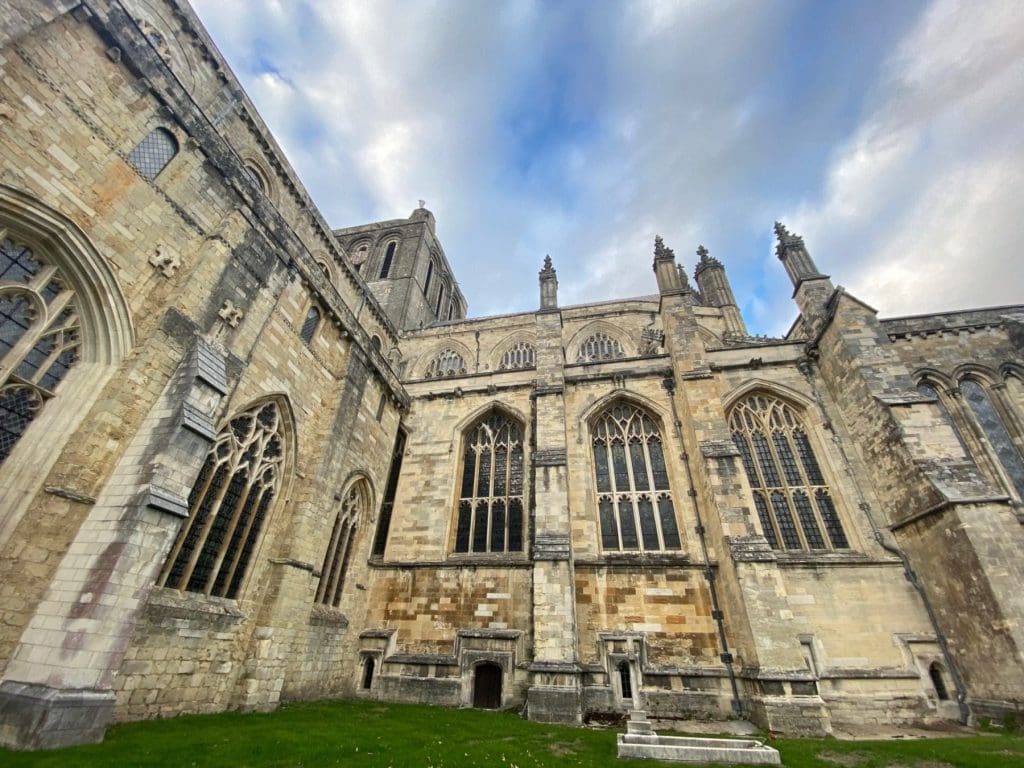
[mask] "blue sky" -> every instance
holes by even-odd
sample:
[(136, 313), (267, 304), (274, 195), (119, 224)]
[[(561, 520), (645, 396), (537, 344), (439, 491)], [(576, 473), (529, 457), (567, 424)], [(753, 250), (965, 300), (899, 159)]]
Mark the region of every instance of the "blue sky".
[(691, 271), (700, 243), (724, 262), (751, 332), (781, 334), (795, 317), (791, 288), (773, 254), (772, 225), (777, 218), (802, 235), (820, 268), (887, 316), (1024, 301), (1024, 128), (1024, 14), (1017, 0), (786, 1), (595, 0), (194, 0), (197, 11), (325, 216), (336, 227), (407, 216), (422, 197), (437, 218), (439, 235), (474, 316), (534, 309), (538, 304), (536, 272), (549, 252), (558, 270), (562, 305), (654, 293), (651, 253), (654, 234), (661, 234)]

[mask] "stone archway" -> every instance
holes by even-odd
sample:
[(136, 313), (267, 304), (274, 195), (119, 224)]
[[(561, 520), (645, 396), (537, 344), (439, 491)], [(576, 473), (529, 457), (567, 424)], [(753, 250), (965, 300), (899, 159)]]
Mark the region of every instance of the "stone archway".
[(475, 666), (474, 671), (473, 708), (481, 709), (500, 709), (502, 696), (502, 669), (497, 664), (486, 662)]

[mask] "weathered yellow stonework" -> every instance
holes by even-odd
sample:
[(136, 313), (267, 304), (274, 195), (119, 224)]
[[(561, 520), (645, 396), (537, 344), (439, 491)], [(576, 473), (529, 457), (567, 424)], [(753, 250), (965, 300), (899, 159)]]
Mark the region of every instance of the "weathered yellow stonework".
[[(190, 9), (176, 0), (0, 0), (0, 262), (5, 351), (0, 352), (0, 743), (25, 749), (100, 740), (109, 722), (199, 712), (270, 709), (287, 700), (339, 696), (521, 709), (533, 719), (574, 722), (618, 716), (638, 704), (661, 719), (741, 717), (790, 733), (1022, 714), (1024, 684), (1024, 306), (886, 319), (819, 273), (801, 239), (777, 225), (779, 259), (792, 280), (800, 316), (786, 338), (749, 337), (722, 265), (701, 247), (693, 279), (659, 238), (653, 253), (658, 295), (559, 308), (554, 264), (540, 270), (538, 311), (473, 319), (425, 207), (406, 218), (331, 230)], [(49, 379), (50, 328), (72, 322), (66, 370)], [(147, 141), (165, 148), (157, 160), (139, 160)], [(268, 442), (232, 450), (263, 428)]]

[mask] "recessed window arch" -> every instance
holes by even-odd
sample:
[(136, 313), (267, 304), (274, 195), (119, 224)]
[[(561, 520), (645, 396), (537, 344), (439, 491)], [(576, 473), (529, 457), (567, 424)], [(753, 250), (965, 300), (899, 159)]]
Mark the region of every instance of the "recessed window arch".
[(729, 423), (735, 445), (739, 451), (754, 497), (755, 506), (766, 538), (774, 550), (817, 550), (850, 548), (834, 502), (800, 416), (790, 404), (772, 395), (759, 393), (744, 398), (730, 409)]
[(257, 187), (260, 192), (265, 195), (267, 194), (268, 187), (261, 171), (252, 163), (245, 163), (243, 168), (246, 175)]
[(300, 330), (300, 337), (304, 343), (308, 346), (311, 342), (319, 327), (322, 319), (322, 314), (320, 310), (316, 305), (312, 305), (307, 312), (306, 316)]
[(158, 126), (148, 134), (128, 155), (128, 162), (145, 178), (152, 182), (173, 158), (177, 154), (179, 149), (177, 140), (169, 130)]
[(398, 243), (396, 240), (391, 240), (386, 245), (380, 271), (379, 278), (384, 279), (389, 277), (390, 272)]
[(462, 375), (467, 372), (465, 361), (459, 353), (451, 349), (446, 349), (441, 352), (432, 360), (425, 373), (425, 378), (436, 378)]
[(81, 332), (75, 292), (58, 267), (26, 244), (4, 237), (0, 230), (0, 369), (0, 464), (4, 461), (46, 402), (55, 397), (59, 385), (80, 358)]
[(441, 309), (445, 299), (447, 288), (446, 284), (442, 282), (439, 288), (434, 313), (438, 319), (442, 319), (441, 313)]
[(285, 469), (285, 439), (283, 414), (275, 401), (253, 407), (234, 417), (220, 432), (205, 460), (189, 496), (189, 513), (158, 579), (159, 586), (227, 598), (237, 597), (253, 554), (258, 547), (264, 526), (283, 480)]
[(959, 383), (959, 391), (971, 414), (979, 430), (987, 442), (989, 447), (1019, 498), (1024, 499), (1024, 458), (1012, 438), (1009, 429), (993, 403), (992, 394), (987, 387), (973, 377), (965, 377)]
[(499, 370), (528, 369), (535, 367), (535, 350), (532, 344), (526, 341), (520, 341), (511, 345), (503, 354), (499, 366)]
[(518, 419), (498, 408), (494, 408), (469, 426), (463, 434), (463, 456), (462, 475), (456, 513), (455, 553), (481, 553), (523, 552), (524, 532), (524, 426)]
[(370, 250), (370, 242), (367, 240), (362, 240), (353, 245), (352, 255), (350, 260), (356, 272), (361, 272), (363, 265), (368, 262)]
[(661, 431), (656, 419), (642, 407), (625, 400), (619, 400), (606, 407), (591, 420), (592, 447), (602, 550), (607, 551), (664, 551), (679, 550), (681, 546)]
[(365, 480), (360, 479), (353, 483), (343, 497), (340, 508), (335, 519), (321, 571), (321, 575), (315, 599), (317, 603), (337, 608), (340, 604), (346, 577), (360, 522), (369, 506), (369, 489)]
[(623, 358), (625, 354), (619, 341), (606, 333), (600, 332), (590, 336), (580, 345), (576, 362), (590, 362)]
[(435, 259), (433, 256), (429, 259), (425, 278), (423, 292), (425, 297), (429, 297), (429, 293), (435, 269)]

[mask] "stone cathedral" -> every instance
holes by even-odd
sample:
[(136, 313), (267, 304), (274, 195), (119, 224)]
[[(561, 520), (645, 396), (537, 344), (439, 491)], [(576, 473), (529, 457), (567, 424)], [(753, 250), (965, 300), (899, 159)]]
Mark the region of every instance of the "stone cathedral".
[(402, 218), (336, 229), (322, 216), (191, 9), (181, 0), (0, 0), (0, 744), (39, 749), (100, 740), (111, 722), (233, 709), (266, 710), (299, 698), (348, 697), (515, 710), (534, 720), (577, 723), (620, 716), (639, 703), (658, 721), (740, 717), (783, 732), (827, 734), (846, 727), (1022, 717), (1024, 694), (1024, 305), (885, 319), (819, 271), (802, 237), (776, 223), (778, 264), (791, 278), (797, 319), (782, 339), (749, 335), (721, 261), (702, 247), (686, 265), (659, 238), (636, 262), (654, 265), (658, 294), (579, 306), (560, 306), (555, 263), (540, 263), (535, 311), (473, 319), (425, 206)]

